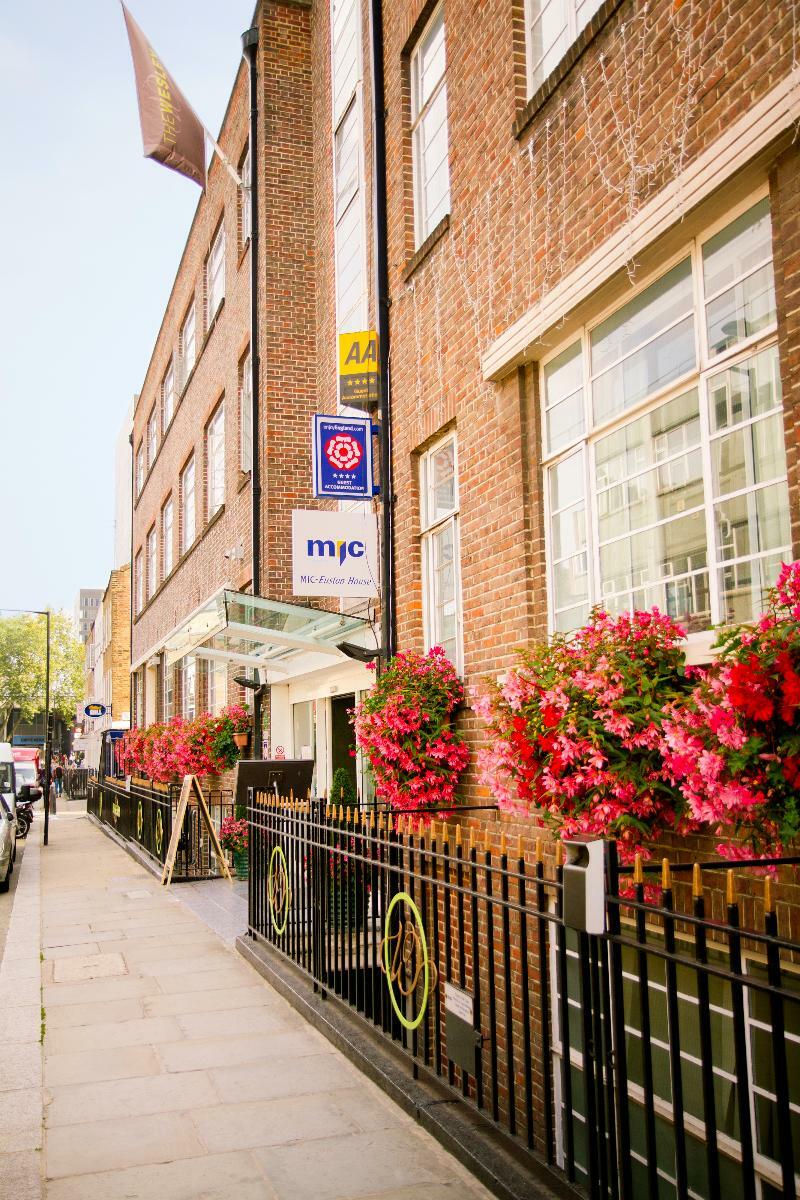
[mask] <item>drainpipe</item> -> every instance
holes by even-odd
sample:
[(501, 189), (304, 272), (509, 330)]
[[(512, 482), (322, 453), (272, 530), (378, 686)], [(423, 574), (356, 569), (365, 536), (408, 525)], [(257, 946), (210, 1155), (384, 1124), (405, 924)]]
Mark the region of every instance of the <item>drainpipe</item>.
[[(258, 306), (259, 255), (258, 184), (260, 176), (258, 146), (258, 61), (259, 29), (255, 24), (242, 35), (244, 53), (249, 63), (250, 79), (250, 208), (251, 230), (250, 236), (251, 324), (250, 355), (251, 359), (252, 441), (251, 484), (252, 518), (252, 588), (254, 596), (260, 595), (261, 523), (260, 400), (260, 368)], [(253, 695), (254, 739), (254, 758), (262, 758), (262, 692), (257, 690)]]
[(370, 0), (370, 26), (373, 168), (373, 204), (375, 292), (379, 354), (380, 404), (380, 426), (381, 542), (382, 599), (381, 622), (381, 642), (385, 663), (396, 653), (396, 607), (394, 565), (394, 502), (391, 448), (391, 419), (389, 353), (389, 313), (388, 256), (384, 74), (382, 0)]

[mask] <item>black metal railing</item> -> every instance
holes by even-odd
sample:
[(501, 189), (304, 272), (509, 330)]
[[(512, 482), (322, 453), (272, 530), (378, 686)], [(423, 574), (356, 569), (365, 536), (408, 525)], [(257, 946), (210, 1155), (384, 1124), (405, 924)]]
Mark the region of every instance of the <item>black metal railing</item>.
[(522, 1154), (559, 1168), (593, 1197), (756, 1197), (795, 1196), (800, 1106), (800, 944), (780, 935), (770, 885), (752, 877), (749, 897), (736, 898), (737, 875), (725, 874), (726, 902), (720, 913), (713, 882), (729, 864), (705, 864), (694, 872), (694, 887), (674, 883), (668, 871), (655, 898), (641, 880), (621, 889), (613, 842), (607, 848), (605, 935), (591, 935), (565, 923), (565, 869), (559, 857), (546, 861), (541, 840), (508, 846), (497, 822), (477, 833), (435, 819), (427, 825), (330, 806), (321, 801), (293, 802), (250, 791), (248, 811), (250, 830), (249, 926), (251, 935), (301, 968), (324, 996), (333, 995), (408, 1054), (416, 1071), (436, 1077)]
[(87, 798), (87, 791), (89, 772), (87, 768), (68, 767), (64, 771), (64, 790), (66, 797), (73, 800)]
[[(169, 784), (165, 790), (133, 783), (127, 788), (117, 780), (89, 780), (87, 803), (88, 812), (159, 864), (165, 863), (180, 793), (180, 784)], [(219, 867), (212, 851), (208, 834), (195, 803), (190, 803), (186, 811), (172, 878), (175, 882), (213, 878), (219, 876)], [(217, 832), (223, 819), (234, 812), (233, 794), (229, 789), (210, 790), (204, 797)]]

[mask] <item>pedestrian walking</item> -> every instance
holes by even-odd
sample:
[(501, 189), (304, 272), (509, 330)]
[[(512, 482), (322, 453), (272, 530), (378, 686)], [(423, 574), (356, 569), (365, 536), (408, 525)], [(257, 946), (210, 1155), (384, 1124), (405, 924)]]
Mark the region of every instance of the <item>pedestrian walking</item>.
[(61, 795), (63, 791), (63, 777), (64, 773), (61, 764), (57, 763), (54, 772), (54, 777), (55, 791), (57, 796)]

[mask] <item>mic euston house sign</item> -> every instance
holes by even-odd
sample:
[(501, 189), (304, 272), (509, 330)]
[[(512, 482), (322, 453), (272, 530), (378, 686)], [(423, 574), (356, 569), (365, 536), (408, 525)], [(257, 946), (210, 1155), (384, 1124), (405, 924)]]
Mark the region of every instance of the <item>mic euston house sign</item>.
[(330, 416), (317, 414), (313, 418), (312, 466), (313, 472), (313, 495), (318, 498), (325, 497), (356, 500), (372, 499), (374, 493), (371, 419), (367, 417)]
[(378, 596), (377, 520), (373, 513), (294, 510), (292, 514), (292, 546), (293, 592), (295, 596), (320, 596), (369, 598)]

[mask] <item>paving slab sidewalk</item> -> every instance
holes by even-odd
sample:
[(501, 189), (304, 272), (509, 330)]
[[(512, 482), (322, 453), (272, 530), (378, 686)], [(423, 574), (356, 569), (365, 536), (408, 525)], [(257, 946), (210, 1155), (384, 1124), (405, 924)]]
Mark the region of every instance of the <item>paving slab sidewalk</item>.
[[(18, 953), (20, 1007), (39, 1004), (40, 971), (46, 1029), (41, 1056), (37, 1027), (28, 1058), (21, 1054), (13, 1103), (3, 1112), (17, 1111), (19, 1131), (1, 1150), (30, 1190), (10, 1189), (15, 1200), (145, 1200), (229, 1200), (378, 1200), (489, 1200), (487, 1191), (293, 1009), (214, 932), (85, 818), (59, 822), (48, 848), (31, 855), (29, 886), (18, 888), (19, 931), (12, 920), (7, 947)], [(44, 958), (39, 963), (39, 928)], [(41, 908), (38, 871), (41, 862)]]

